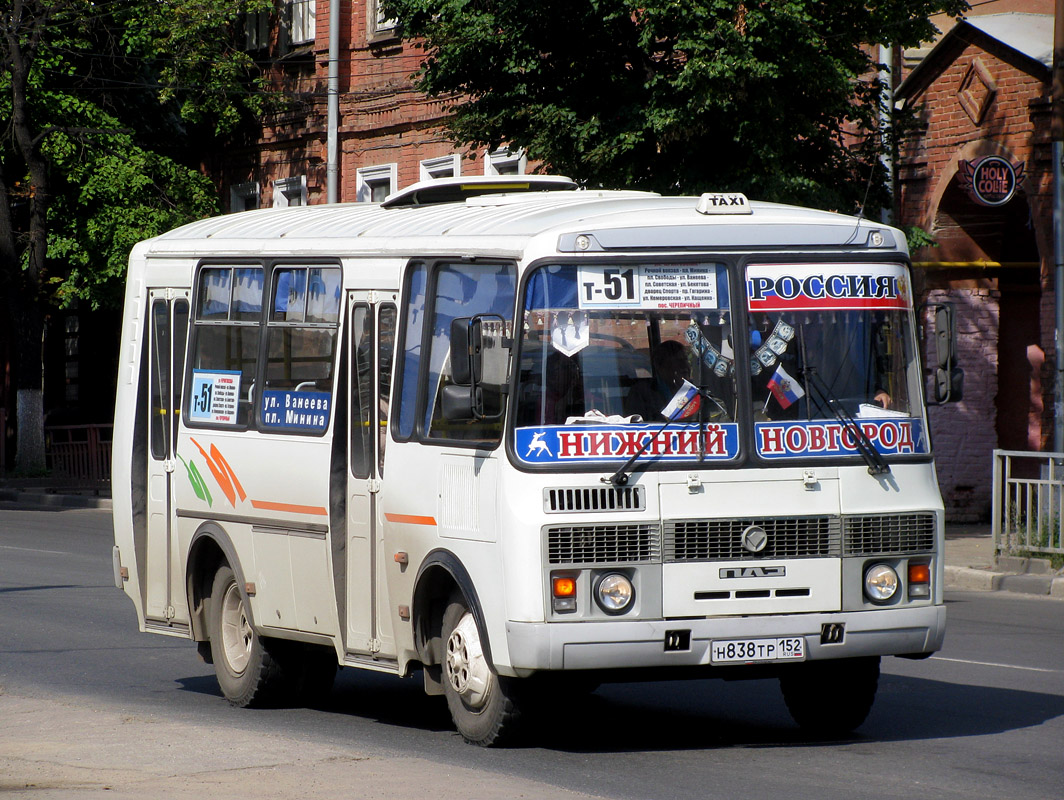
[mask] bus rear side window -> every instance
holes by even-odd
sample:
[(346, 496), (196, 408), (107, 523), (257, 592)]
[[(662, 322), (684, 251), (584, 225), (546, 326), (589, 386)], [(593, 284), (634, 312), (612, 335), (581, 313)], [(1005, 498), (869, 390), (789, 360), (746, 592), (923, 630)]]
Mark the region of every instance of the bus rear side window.
[(191, 397), (187, 415), (188, 422), (236, 426), (247, 426), (250, 417), (260, 338), (260, 324), (264, 270), (260, 267), (235, 267), (227, 266), (201, 269), (198, 280), (192, 365)]

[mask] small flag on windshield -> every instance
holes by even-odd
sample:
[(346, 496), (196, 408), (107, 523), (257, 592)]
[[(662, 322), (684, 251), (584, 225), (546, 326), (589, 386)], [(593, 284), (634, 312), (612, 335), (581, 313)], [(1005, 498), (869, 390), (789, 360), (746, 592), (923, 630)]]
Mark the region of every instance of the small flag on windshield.
[(776, 370), (766, 385), (781, 407), (785, 409), (804, 396), (805, 392), (797, 381), (788, 374), (781, 365)]
[(690, 418), (698, 412), (701, 399), (697, 387), (685, 379), (680, 388), (661, 412), (663, 416), (670, 420), (677, 420)]

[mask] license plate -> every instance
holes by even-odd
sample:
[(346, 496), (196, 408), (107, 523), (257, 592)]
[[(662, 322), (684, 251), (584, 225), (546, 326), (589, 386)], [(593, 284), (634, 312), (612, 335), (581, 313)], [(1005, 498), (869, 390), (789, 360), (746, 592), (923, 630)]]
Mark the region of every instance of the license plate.
[(722, 640), (712, 641), (710, 651), (711, 663), (716, 664), (785, 661), (803, 661), (805, 657), (804, 637), (778, 637), (772, 638)]

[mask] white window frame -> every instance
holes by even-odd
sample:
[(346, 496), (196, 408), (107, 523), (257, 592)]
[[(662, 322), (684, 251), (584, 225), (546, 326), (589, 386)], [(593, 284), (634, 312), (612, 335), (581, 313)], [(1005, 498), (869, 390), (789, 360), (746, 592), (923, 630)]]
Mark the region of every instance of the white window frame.
[[(484, 160), (484, 175), (490, 175), (514, 174), (525, 175), (527, 167), (527, 156), (523, 148), (512, 151), (507, 148), (503, 147), (491, 152), (485, 151)], [(506, 170), (509, 168), (516, 168), (516, 172)]]
[(419, 180), (423, 181), (449, 177), (459, 177), (461, 173), (461, 158), (458, 153), (446, 156), (422, 160), (420, 163)]
[(295, 176), (287, 178), (274, 180), (273, 206), (279, 208), (301, 206), (307, 205), (307, 184), (305, 176)]
[(260, 208), (261, 192), (259, 183), (254, 181), (231, 185), (229, 192), (230, 200), (230, 213), (236, 213)]
[(371, 202), (373, 188), (382, 184), (387, 184), (387, 195), (395, 192), (397, 188), (397, 177), (398, 167), (397, 162), (375, 166), (361, 167), (356, 170), (356, 202)]
[(300, 45), (314, 42), (316, 38), (316, 0), (288, 0), (291, 27), (290, 32), (292, 45)]

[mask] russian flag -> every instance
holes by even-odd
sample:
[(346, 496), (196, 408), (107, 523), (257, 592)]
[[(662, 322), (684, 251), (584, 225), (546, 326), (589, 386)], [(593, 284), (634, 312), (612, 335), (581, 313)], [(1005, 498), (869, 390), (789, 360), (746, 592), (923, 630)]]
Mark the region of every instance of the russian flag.
[(804, 396), (805, 392), (797, 381), (790, 376), (780, 364), (766, 385), (781, 407), (785, 409)]
[(685, 379), (679, 389), (661, 413), (665, 417), (670, 420), (677, 420), (690, 418), (696, 414), (700, 406), (701, 398), (696, 387)]

